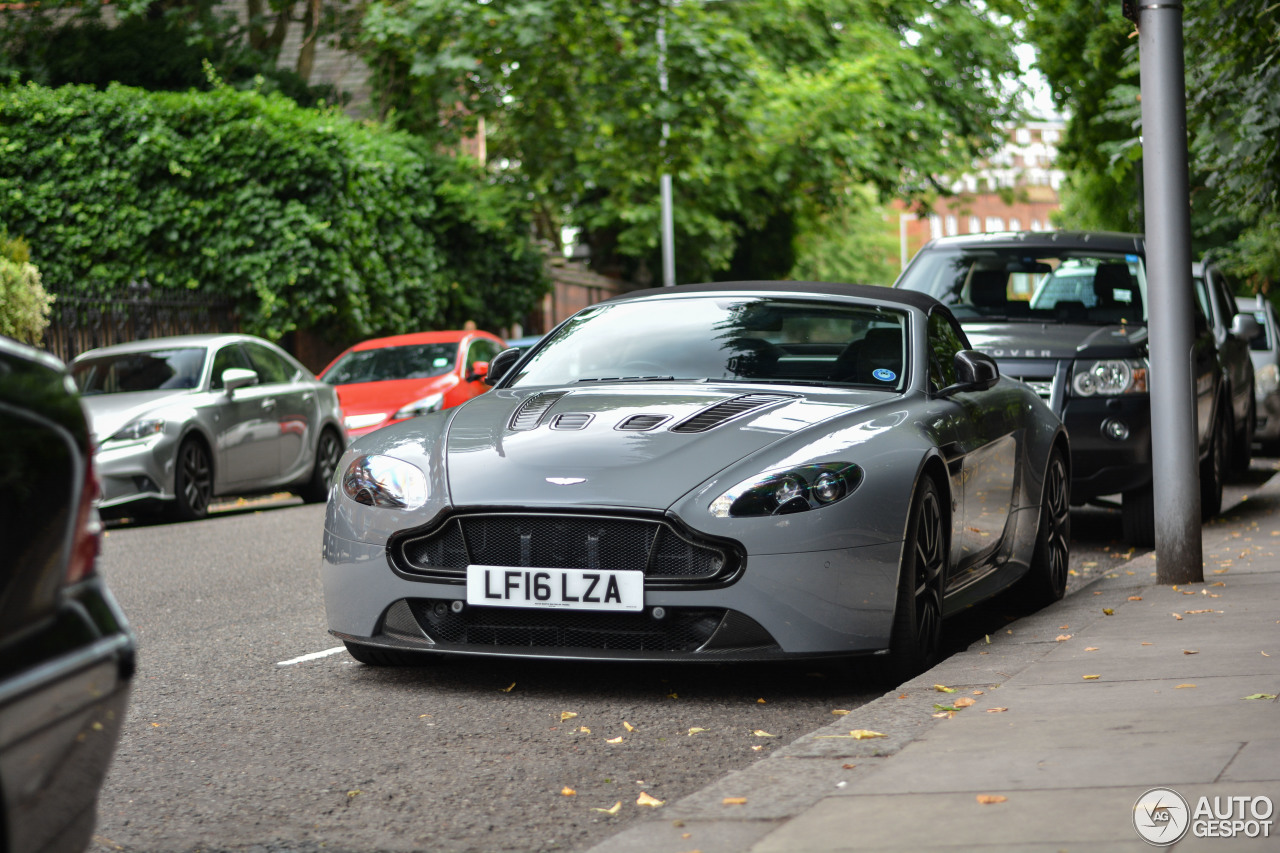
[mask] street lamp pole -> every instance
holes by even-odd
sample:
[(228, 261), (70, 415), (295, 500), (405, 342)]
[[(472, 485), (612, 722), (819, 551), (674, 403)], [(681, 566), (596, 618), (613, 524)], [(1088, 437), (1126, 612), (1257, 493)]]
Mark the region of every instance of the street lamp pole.
[[(662, 126), (662, 137), (659, 145), (662, 155), (663, 171), (660, 175), (662, 270), (664, 287), (676, 285), (675, 274), (673, 223), (672, 177), (666, 170), (666, 148), (670, 130), (669, 123), (664, 119)], [(668, 91), (668, 78), (666, 66), (666, 8), (664, 4), (659, 10), (659, 23), (657, 32), (659, 88), (664, 102)]]

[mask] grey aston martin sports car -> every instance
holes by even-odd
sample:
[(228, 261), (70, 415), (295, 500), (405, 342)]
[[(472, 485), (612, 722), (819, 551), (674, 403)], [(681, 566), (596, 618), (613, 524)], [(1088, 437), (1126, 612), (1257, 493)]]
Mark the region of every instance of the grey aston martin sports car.
[(1025, 603), (1048, 603), (1064, 594), (1069, 540), (1069, 450), (1063, 424), (1023, 383), (1000, 378), (994, 360), (972, 350), (949, 309), (927, 295), (873, 287), (823, 283), (751, 282), (645, 290), (591, 306), (562, 323), (532, 350), (507, 349), (488, 368), (492, 390), (455, 408), (398, 423), (355, 441), (343, 456), (327, 508), (321, 567), (329, 628), (357, 660), (371, 664), (416, 663), (435, 653), (632, 660), (749, 660), (886, 653), (894, 674), (917, 671), (936, 656), (944, 617), (1015, 584)]

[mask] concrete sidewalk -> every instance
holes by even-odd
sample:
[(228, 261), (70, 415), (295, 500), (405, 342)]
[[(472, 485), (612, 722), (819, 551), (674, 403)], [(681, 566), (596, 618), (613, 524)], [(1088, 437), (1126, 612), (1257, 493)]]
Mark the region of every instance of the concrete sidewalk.
[[(956, 654), (929, 672), (763, 760), (671, 805), (592, 849), (592, 853), (798, 853), (802, 851), (1088, 851), (1151, 850), (1134, 824), (1139, 823), (1163, 844), (1186, 825), (1178, 850), (1280, 850), (1280, 778), (1280, 538), (1280, 476), (1204, 529), (1205, 583), (1182, 587), (1156, 586), (1153, 553), (1123, 564), (1076, 594)], [(1244, 818), (1232, 837), (1206, 837), (1205, 831), (1232, 832), (1231, 820)], [(1187, 805), (1161, 792), (1137, 801), (1152, 788), (1171, 788)], [(858, 739), (850, 735), (861, 729), (885, 735)], [(961, 708), (950, 715), (935, 706)]]

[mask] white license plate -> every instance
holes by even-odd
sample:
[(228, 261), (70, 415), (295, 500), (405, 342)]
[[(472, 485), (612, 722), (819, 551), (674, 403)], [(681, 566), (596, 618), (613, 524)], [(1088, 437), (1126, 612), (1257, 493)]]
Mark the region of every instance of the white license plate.
[(644, 604), (644, 574), (639, 571), (624, 571), (513, 567), (470, 565), (467, 570), (467, 603), (472, 605), (620, 611), (642, 611)]

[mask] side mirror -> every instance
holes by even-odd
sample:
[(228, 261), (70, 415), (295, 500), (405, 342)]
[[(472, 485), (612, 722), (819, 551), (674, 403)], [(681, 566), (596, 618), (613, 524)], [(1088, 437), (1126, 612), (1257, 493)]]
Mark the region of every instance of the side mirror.
[(999, 380), (999, 370), (994, 358), (975, 350), (961, 350), (954, 355), (954, 363), (958, 382), (938, 392), (939, 396), (949, 396), (955, 393), (990, 390)]
[(1232, 320), (1231, 334), (1249, 342), (1262, 333), (1262, 328), (1254, 316), (1250, 313), (1237, 313)]
[(499, 353), (486, 365), (487, 370), (483, 378), (485, 384), (492, 386), (497, 384), (523, 356), (523, 350), (516, 348), (510, 348)]
[(467, 382), (473, 382), (485, 378), (489, 369), (489, 362), (478, 361), (473, 363), (470, 370), (465, 378)]
[(240, 388), (258, 384), (258, 375), (256, 371), (240, 368), (227, 368), (221, 375), (221, 380), (225, 391), (229, 394)]

